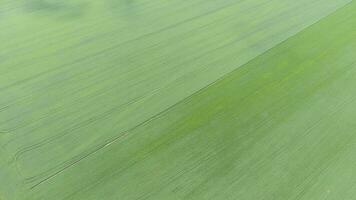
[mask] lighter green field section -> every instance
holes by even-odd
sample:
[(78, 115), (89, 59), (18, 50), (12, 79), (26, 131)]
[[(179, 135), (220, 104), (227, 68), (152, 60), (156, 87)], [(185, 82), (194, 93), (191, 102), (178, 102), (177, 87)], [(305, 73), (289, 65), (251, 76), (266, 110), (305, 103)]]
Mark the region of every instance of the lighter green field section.
[(0, 1), (0, 200), (114, 199), (126, 200), (141, 199), (163, 200), (238, 199), (244, 200), (327, 199), (355, 199), (356, 194), (355, 151), (356, 110), (356, 4), (346, 0), (248, 0), (213, 0), (171, 1), (156, 0), (126, 1), (122, 0), (82, 1), (18, 0), (20, 1)]

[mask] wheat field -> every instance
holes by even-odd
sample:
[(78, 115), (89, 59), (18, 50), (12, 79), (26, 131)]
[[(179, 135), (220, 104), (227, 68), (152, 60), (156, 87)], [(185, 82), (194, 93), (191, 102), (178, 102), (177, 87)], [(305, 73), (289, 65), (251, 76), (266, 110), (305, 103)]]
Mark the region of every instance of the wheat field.
[(356, 4), (351, 0), (224, 0), (100, 0), (0, 0), (0, 200), (248, 200), (356, 200)]

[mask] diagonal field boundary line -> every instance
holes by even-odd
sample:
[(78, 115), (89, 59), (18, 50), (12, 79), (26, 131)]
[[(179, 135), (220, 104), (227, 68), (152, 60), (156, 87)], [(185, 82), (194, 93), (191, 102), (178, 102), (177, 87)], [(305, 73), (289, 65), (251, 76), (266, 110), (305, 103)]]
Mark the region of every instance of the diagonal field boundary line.
[(174, 104), (165, 109), (161, 111), (144, 121), (125, 131), (121, 132), (120, 135), (109, 140), (105, 143), (97, 147), (88, 153), (82, 156), (78, 159), (66, 166), (44, 179), (40, 181), (34, 185), (30, 187), (30, 190), (34, 189), (39, 186), (58, 175), (58, 174), (62, 173), (67, 169), (72, 167), (76, 164), (89, 157), (99, 151), (109, 146), (118, 141), (122, 138), (127, 136), (131, 132), (136, 129), (162, 116), (170, 110), (175, 107), (185, 102), (186, 100), (191, 98), (196, 95), (201, 93), (206, 90), (210, 87), (217, 84), (232, 74), (244, 67), (250, 63), (254, 60), (258, 58), (284, 43), (288, 40), (295, 37), (326, 18), (333, 15), (338, 11), (344, 8), (353, 3), (353, 0), (342, 6), (338, 8), (311, 24), (287, 38), (276, 44), (260, 54), (254, 57), (244, 64), (225, 74), (219, 78), (203, 87), (198, 90), (190, 95), (180, 100)]

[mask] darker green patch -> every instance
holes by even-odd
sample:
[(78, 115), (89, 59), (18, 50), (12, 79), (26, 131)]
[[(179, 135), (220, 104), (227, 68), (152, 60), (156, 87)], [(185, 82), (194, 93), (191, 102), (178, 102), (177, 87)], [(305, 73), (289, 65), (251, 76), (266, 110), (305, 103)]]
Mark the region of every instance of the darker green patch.
[(81, 17), (84, 13), (86, 7), (88, 3), (72, 3), (67, 1), (55, 0), (27, 0), (25, 4), (25, 8), (28, 12), (35, 13), (41, 12), (54, 17), (71, 19), (74, 18)]

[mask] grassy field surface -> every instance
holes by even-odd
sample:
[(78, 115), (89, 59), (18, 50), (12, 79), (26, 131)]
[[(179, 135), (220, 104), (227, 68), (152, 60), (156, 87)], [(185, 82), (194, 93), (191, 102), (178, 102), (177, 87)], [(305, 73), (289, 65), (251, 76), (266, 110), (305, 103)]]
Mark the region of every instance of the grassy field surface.
[(73, 0), (1, 0), (0, 7), (0, 200), (137, 200), (221, 200), (285, 200), (289, 199), (312, 200), (331, 200), (356, 199), (356, 82), (356, 3), (350, 0), (220, 0), (179, 0), (109, 0), (95, 1)]

